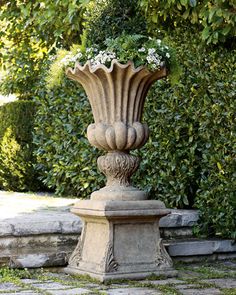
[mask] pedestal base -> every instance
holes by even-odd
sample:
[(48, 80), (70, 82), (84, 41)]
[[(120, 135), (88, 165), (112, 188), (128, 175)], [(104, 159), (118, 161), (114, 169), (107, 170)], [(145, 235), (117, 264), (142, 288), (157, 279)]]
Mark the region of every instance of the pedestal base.
[(112, 279), (143, 279), (153, 274), (158, 275), (173, 276), (177, 274), (172, 267), (172, 261), (165, 249), (162, 243), (159, 232), (159, 219), (169, 213), (162, 202), (158, 201), (79, 201), (71, 211), (80, 216), (84, 221), (84, 226), (81, 237), (77, 246), (70, 258), (69, 265), (64, 271), (71, 274), (86, 274), (103, 282)]

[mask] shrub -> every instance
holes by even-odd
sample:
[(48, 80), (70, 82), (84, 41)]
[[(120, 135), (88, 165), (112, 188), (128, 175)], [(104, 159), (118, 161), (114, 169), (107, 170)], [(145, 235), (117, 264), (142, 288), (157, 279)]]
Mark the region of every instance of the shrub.
[[(177, 56), (183, 69), (183, 75), (180, 82), (176, 86), (171, 87), (168, 79), (164, 81), (158, 81), (150, 92), (147, 100), (144, 118), (151, 130), (151, 136), (149, 142), (143, 149), (134, 152), (142, 157), (141, 167), (134, 177), (134, 181), (149, 192), (150, 197), (163, 200), (167, 206), (182, 208), (199, 208), (201, 213), (201, 228), (204, 232), (209, 229), (211, 233), (231, 237), (235, 236), (235, 137), (235, 132), (232, 128), (236, 111), (235, 98), (235, 48), (228, 49), (223, 47), (203, 46), (201, 42), (199, 23), (192, 29), (186, 29), (184, 20), (179, 27), (169, 25), (170, 36), (166, 37), (166, 43), (177, 50)], [(89, 145), (85, 137), (85, 129), (92, 121), (91, 110), (83, 92), (77, 85), (65, 78), (61, 83), (61, 87), (51, 89), (44, 98), (40, 98), (40, 105), (37, 118), (35, 142), (37, 146), (38, 169), (42, 171), (42, 178), (45, 184), (56, 189), (56, 193), (88, 197), (89, 193), (102, 185), (103, 175), (97, 172), (95, 161), (99, 153)], [(123, 2), (108, 0), (105, 8), (99, 5), (106, 2), (102, 0), (97, 2), (97, 7), (92, 6), (93, 12), (88, 18), (89, 22), (83, 40), (87, 39), (88, 45), (100, 43), (108, 37), (116, 37), (123, 32), (127, 34), (146, 34), (146, 23), (142, 21), (143, 17), (137, 6), (137, 1), (129, 0)], [(153, 35), (160, 34), (159, 29), (149, 24), (155, 20), (152, 16), (148, 18), (149, 28)], [(182, 1), (189, 8), (194, 16), (195, 2)], [(164, 5), (171, 2), (162, 1)]]
[[(171, 88), (168, 80), (157, 82), (149, 94), (146, 102), (144, 118), (151, 130), (151, 136), (149, 142), (140, 150), (135, 153), (142, 157), (141, 167), (134, 177), (134, 181), (147, 190), (150, 197), (163, 200), (168, 206), (180, 208), (199, 208), (202, 216), (202, 230), (208, 229), (223, 236), (234, 236), (235, 226), (234, 222), (235, 210), (235, 151), (236, 143), (235, 139), (234, 116), (236, 112), (235, 95), (235, 50), (229, 50), (223, 47), (204, 47), (194, 32), (176, 29), (166, 41), (176, 49), (178, 58), (183, 70), (183, 75), (180, 83)], [(36, 134), (37, 156), (44, 174), (42, 176), (45, 184), (56, 188), (57, 193), (87, 197), (94, 190), (103, 185), (103, 175), (97, 171), (96, 160), (100, 152), (92, 148), (85, 137), (85, 130), (92, 121), (90, 106), (84, 94), (78, 86), (65, 78), (61, 87), (51, 90), (45, 100), (41, 100), (41, 105), (38, 112)]]
[(55, 190), (58, 195), (69, 195), (83, 197), (88, 197), (90, 192), (99, 188), (103, 177), (96, 169), (96, 159), (99, 152), (89, 144), (85, 135), (87, 126), (92, 122), (92, 115), (89, 103), (82, 89), (77, 85), (68, 79), (64, 78), (60, 87), (55, 87), (49, 91), (43, 99), (39, 99), (39, 106), (36, 118), (34, 141), (37, 147), (36, 154), (38, 162), (37, 167), (41, 178), (44, 184), (50, 188)]
[(235, 96), (236, 60), (235, 49), (229, 49), (222, 47), (207, 47), (203, 46), (194, 31), (185, 32), (181, 29), (176, 29), (169, 38), (171, 45), (176, 49), (178, 57), (183, 69), (183, 75), (180, 83), (170, 88), (168, 82), (159, 81), (149, 94), (146, 105), (145, 119), (151, 130), (151, 137), (149, 143), (138, 153), (143, 159), (141, 168), (136, 175), (137, 179), (142, 179), (142, 185), (149, 191), (152, 198), (162, 199), (170, 207), (199, 208), (201, 213), (201, 226), (203, 231), (228, 237), (235, 237), (236, 189), (236, 160), (235, 156), (236, 146), (236, 131), (234, 127), (236, 108)]
[(145, 35), (147, 31), (146, 20), (139, 7), (136, 0), (123, 0), (122, 2), (119, 0), (110, 0), (106, 1), (102, 0), (97, 0), (99, 1), (94, 1), (87, 13), (88, 14), (86, 28), (86, 36), (89, 44), (88, 45), (89, 47), (95, 44), (99, 44), (103, 42), (108, 38), (116, 38), (121, 35), (122, 32), (128, 35), (138, 34)]
[(32, 136), (34, 117), (36, 108), (35, 103), (28, 101), (17, 101), (8, 103), (0, 107), (0, 186), (2, 189), (19, 191), (36, 190), (40, 187), (35, 170), (33, 167), (35, 160), (33, 156), (33, 151)]

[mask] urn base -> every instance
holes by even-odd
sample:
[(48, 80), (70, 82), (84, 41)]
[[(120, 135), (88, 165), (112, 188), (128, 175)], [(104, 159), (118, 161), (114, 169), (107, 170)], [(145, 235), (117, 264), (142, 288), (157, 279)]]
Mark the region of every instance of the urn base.
[(112, 200), (116, 201), (120, 200), (121, 201), (137, 201), (146, 200), (147, 198), (147, 193), (136, 188), (131, 186), (124, 186), (124, 187), (117, 185), (118, 186), (112, 185), (114, 186), (106, 186), (98, 191), (94, 191), (91, 195), (91, 200), (104, 201)]
[(173, 268), (171, 259), (165, 249), (159, 234), (159, 222), (160, 218), (170, 213), (161, 201), (102, 201), (90, 200), (88, 201), (79, 201), (71, 211), (81, 217), (84, 222), (84, 227), (78, 245), (70, 257), (68, 266), (65, 270), (66, 273), (75, 274), (86, 274), (103, 282), (112, 279), (143, 279), (153, 274), (158, 275), (163, 275), (168, 277), (177, 275)]

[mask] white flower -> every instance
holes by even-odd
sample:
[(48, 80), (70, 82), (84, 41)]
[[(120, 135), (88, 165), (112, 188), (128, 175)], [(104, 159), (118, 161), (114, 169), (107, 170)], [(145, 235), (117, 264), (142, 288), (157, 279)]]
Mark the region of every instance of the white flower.
[(139, 49), (138, 48), (138, 52), (145, 52), (146, 49), (143, 47)]
[(67, 54), (60, 62), (63, 66), (67, 66), (71, 61), (72, 56), (73, 57), (71, 53)]
[(75, 56), (76, 59), (78, 60), (84, 55), (80, 52), (78, 52)]
[(72, 62), (76, 62), (77, 60), (76, 56), (72, 56), (69, 61)]
[(99, 51), (99, 53), (93, 57), (95, 58), (91, 60), (91, 62), (92, 66), (96, 66), (100, 64), (105, 64), (111, 62), (112, 59), (116, 58), (116, 56), (114, 52), (108, 51)]
[(160, 45), (162, 41), (159, 39), (156, 40), (156, 41), (158, 45)]
[(149, 48), (148, 51), (148, 55), (150, 55), (156, 52), (156, 49), (154, 48)]
[(170, 58), (170, 55), (167, 51), (166, 56), (168, 58)]

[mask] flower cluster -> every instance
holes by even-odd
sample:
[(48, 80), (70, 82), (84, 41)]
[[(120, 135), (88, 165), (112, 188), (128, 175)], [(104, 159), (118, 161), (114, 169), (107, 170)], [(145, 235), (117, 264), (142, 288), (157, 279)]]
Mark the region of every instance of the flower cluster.
[(109, 66), (112, 60), (116, 58), (116, 54), (114, 52), (108, 51), (99, 51), (99, 53), (98, 54), (94, 56), (94, 58), (89, 59), (91, 63), (91, 66), (94, 67), (98, 65), (103, 64)]
[(80, 49), (77, 49), (77, 51), (75, 55), (71, 52), (70, 52), (63, 58), (62, 58), (60, 62), (61, 64), (62, 65), (66, 67), (68, 66), (72, 63), (74, 63), (78, 61), (82, 58), (83, 54), (81, 53)]
[(108, 67), (110, 66), (113, 59), (117, 59), (120, 63), (125, 63), (132, 59), (135, 67), (142, 65), (147, 66), (148, 69), (153, 70), (158, 70), (162, 67), (168, 64), (168, 59), (170, 59), (170, 55), (168, 46), (162, 44), (162, 41), (159, 39), (145, 38), (144, 36), (137, 35), (131, 36), (122, 36), (115, 39), (110, 39), (106, 40), (101, 48), (98, 48), (97, 46), (86, 48), (84, 51), (78, 48), (72, 52), (68, 52), (68, 54), (63, 57), (60, 62), (63, 67), (73, 66), (74, 62), (78, 62), (83, 65), (86, 61), (90, 61), (90, 64), (93, 68), (101, 64), (102, 64)]
[(107, 66), (109, 66), (112, 60), (116, 58), (116, 54), (115, 53), (111, 51), (107, 51), (103, 50), (99, 51), (98, 50), (97, 48), (87, 48), (85, 53), (83, 54), (80, 49), (77, 49), (77, 50), (76, 54), (72, 54), (72, 52), (70, 52), (63, 58), (60, 60), (61, 65), (67, 67), (76, 62), (81, 62), (81, 58), (83, 60), (90, 61), (90, 63), (92, 67), (96, 67), (98, 65), (103, 64)]

